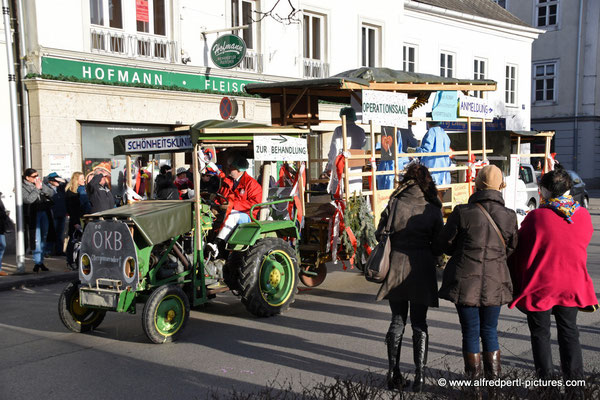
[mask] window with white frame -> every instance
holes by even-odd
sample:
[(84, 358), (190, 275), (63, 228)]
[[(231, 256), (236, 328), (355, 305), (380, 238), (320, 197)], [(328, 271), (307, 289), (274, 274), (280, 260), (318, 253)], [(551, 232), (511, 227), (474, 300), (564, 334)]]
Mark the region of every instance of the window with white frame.
[(506, 9), (507, 1), (508, 0), (493, 0), (495, 3)]
[(559, 0), (536, 0), (536, 7), (537, 27), (549, 27), (557, 25), (558, 12), (558, 8)]
[(516, 105), (517, 100), (516, 97), (516, 90), (517, 68), (515, 65), (506, 65), (505, 84), (505, 103), (508, 105)]
[(454, 58), (455, 60), (454, 54), (445, 52), (441, 52), (440, 55), (440, 76), (445, 77), (450, 77), (450, 78), (454, 76)]
[(303, 24), (302, 28), (303, 40), (303, 76), (306, 78), (323, 78), (329, 76), (329, 66), (326, 60), (326, 16), (308, 11), (303, 11)]
[[(487, 68), (487, 64), (486, 60), (482, 59), (475, 58), (474, 61), (474, 70), (473, 68), (474, 73), (473, 75), (475, 80), (482, 80), (486, 78)], [(484, 96), (484, 92), (482, 91), (475, 91), (474, 94), (475, 97), (483, 98)]]
[(555, 94), (556, 86), (556, 65), (555, 61), (550, 63), (546, 63), (534, 64), (534, 80), (535, 102), (545, 102), (556, 101), (556, 92)]
[(248, 25), (249, 28), (234, 32), (239, 36), (241, 36), (246, 44), (247, 49), (256, 49), (255, 40), (255, 29), (253, 17), (255, 10), (255, 1), (235, 0), (231, 0), (232, 13), (231, 14), (231, 22), (232, 26)]
[(361, 65), (368, 67), (378, 67), (380, 60), (381, 32), (381, 28), (377, 26), (368, 24), (363, 24), (361, 28), (361, 45), (362, 50)]
[(403, 70), (409, 72), (416, 72), (416, 67), (417, 47), (406, 43), (403, 47)]

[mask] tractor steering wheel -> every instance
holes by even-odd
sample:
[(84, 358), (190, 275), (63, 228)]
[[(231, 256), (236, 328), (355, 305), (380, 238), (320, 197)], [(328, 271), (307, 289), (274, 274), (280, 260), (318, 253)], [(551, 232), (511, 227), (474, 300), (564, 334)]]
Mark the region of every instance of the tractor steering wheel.
[[(228, 199), (224, 196), (219, 193), (203, 192), (199, 192), (200, 196), (204, 200), (212, 207), (214, 207), (225, 206), (229, 204)], [(216, 199), (218, 198), (222, 201), (218, 203), (217, 203)]]

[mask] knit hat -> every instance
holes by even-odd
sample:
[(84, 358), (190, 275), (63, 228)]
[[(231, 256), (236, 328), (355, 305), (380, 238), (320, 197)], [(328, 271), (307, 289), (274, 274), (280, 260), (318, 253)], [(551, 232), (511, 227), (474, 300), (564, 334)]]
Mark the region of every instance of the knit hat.
[(475, 182), (475, 185), (478, 190), (499, 190), (505, 187), (501, 170), (497, 166), (493, 165), (488, 165), (481, 169), (477, 175)]
[(176, 175), (183, 174), (181, 173), (186, 173), (187, 171), (188, 170), (184, 167), (179, 167), (176, 172)]
[(231, 168), (237, 170), (241, 172), (245, 171), (249, 168), (249, 164), (246, 158), (242, 157), (241, 157), (234, 159), (234, 160), (231, 164)]

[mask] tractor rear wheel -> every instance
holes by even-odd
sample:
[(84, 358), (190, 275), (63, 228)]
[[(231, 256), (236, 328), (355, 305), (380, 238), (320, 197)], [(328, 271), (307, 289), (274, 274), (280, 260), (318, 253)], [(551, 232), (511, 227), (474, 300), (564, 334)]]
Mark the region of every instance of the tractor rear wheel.
[(265, 238), (260, 240), (244, 255), (243, 264), (240, 269), (239, 282), (242, 302), (250, 313), (260, 317), (267, 317), (279, 314), (288, 308), (294, 300), (298, 282), (298, 263), (296, 253), (289, 243), (279, 238)]

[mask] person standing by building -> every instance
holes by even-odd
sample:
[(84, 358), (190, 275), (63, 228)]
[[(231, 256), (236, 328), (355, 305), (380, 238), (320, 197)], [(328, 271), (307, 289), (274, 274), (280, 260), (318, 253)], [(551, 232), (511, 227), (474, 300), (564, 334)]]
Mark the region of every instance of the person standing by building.
[[(423, 138), (420, 146), (415, 148), (411, 147), (406, 148), (408, 153), (450, 152), (450, 139), (444, 130), (437, 122), (431, 121), (428, 123), (429, 129)], [(449, 155), (442, 155), (440, 156), (426, 156), (420, 157), (420, 162), (429, 168), (443, 168), (450, 167), (451, 163)], [(443, 185), (451, 183), (450, 171), (437, 171), (431, 173), (432, 177), (437, 185)]]
[(407, 170), (402, 181), (390, 198), (397, 198), (392, 211), (388, 205), (382, 214), (376, 234), (378, 239), (388, 222), (388, 218), (392, 218), (390, 239), (392, 248), (390, 256), (390, 270), (377, 295), (377, 302), (388, 298), (392, 314), (392, 319), (386, 338), (389, 366), (387, 378), (388, 388), (402, 390), (403, 384), (399, 366), (402, 341), (409, 311), (413, 335), (413, 351), (415, 367), (415, 377), (412, 391), (421, 392), (424, 382), (423, 370), (426, 363), (428, 350), (428, 328), (426, 320), (428, 307), (438, 307), (436, 271), (437, 259), (432, 250), (432, 243), (443, 227), (441, 206), (436, 187), (427, 168), (418, 164), (413, 164)]
[(554, 379), (551, 346), (551, 314), (555, 318), (558, 336), (561, 369), (565, 380), (583, 378), (583, 360), (577, 325), (578, 309), (599, 304), (593, 284), (587, 269), (587, 249), (593, 234), (594, 229), (589, 212), (578, 204), (569, 194), (573, 184), (569, 175), (564, 169), (560, 168), (543, 175), (540, 182), (542, 200), (539, 208), (529, 212), (522, 223), (519, 233), (519, 243), (510, 262), (516, 289), (515, 298), (509, 307), (516, 307), (526, 313), (530, 332), (533, 356), (536, 373), (540, 379)]
[(81, 219), (86, 212), (86, 205), (89, 212), (89, 205), (86, 204), (87, 198), (82, 198), (82, 190), (85, 194), (85, 178), (82, 172), (74, 172), (66, 187), (65, 194), (66, 209), (69, 216), (68, 229), (68, 243), (66, 253), (67, 267), (72, 270), (78, 269), (75, 264), (77, 260), (73, 260), (73, 250), (74, 246), (73, 235), (76, 230), (81, 229)]
[(111, 209), (115, 207), (115, 201), (109, 185), (110, 176), (110, 172), (106, 169), (102, 167), (95, 168), (92, 176), (86, 186), (86, 190), (90, 204), (90, 213), (94, 213)]
[(0, 191), (0, 276), (6, 276), (9, 274), (2, 270), (2, 261), (3, 257), (6, 247), (6, 241), (5, 234), (8, 228), (8, 215), (5, 209), (2, 199), (2, 194)]
[(56, 255), (60, 256), (64, 255), (64, 232), (67, 213), (65, 201), (65, 190), (66, 182), (55, 172), (51, 172), (46, 178), (47, 184), (54, 192), (52, 199), (54, 203), (52, 207), (52, 216), (54, 231), (54, 241), (47, 243), (46, 255)]
[(23, 180), (23, 194), (24, 214), (28, 229), (29, 248), (33, 248), (34, 272), (45, 271), (49, 269), (43, 264), (45, 245), (49, 226), (51, 211), (50, 211), (53, 204), (51, 198), (54, 193), (48, 186), (44, 185), (37, 171), (32, 168), (28, 168), (24, 171)]
[(500, 191), (504, 186), (502, 173), (498, 167), (491, 165), (480, 170), (475, 182), (477, 191), (469, 198), (468, 204), (458, 205), (451, 214), (436, 241), (436, 247), (442, 252), (452, 256), (444, 270), (442, 286), (439, 291), (439, 297), (455, 303), (462, 329), (462, 346), (466, 376), (474, 380), (481, 377), (481, 365), (480, 338), (483, 346), (483, 363), (486, 379), (497, 379), (500, 374), (500, 353), (497, 335), (497, 325), (501, 306), (512, 301), (512, 284), (506, 258), (514, 251), (517, 244), (517, 218), (514, 211), (504, 207), (504, 201)]
[[(346, 123), (347, 149), (363, 149), (366, 144), (366, 138), (365, 131), (355, 123), (357, 119), (355, 110), (350, 107), (345, 107), (340, 110), (339, 117), (346, 116)], [(329, 175), (333, 174), (333, 188), (337, 188), (337, 184), (338, 178), (335, 163), (336, 158), (343, 152), (343, 146), (342, 125), (335, 128), (332, 138), (328, 155), (328, 161), (324, 173)], [(350, 177), (348, 192), (351, 194), (355, 192), (362, 193), (362, 177)], [(362, 167), (348, 167), (349, 173), (362, 172)], [(331, 192), (336, 192), (332, 188)]]

